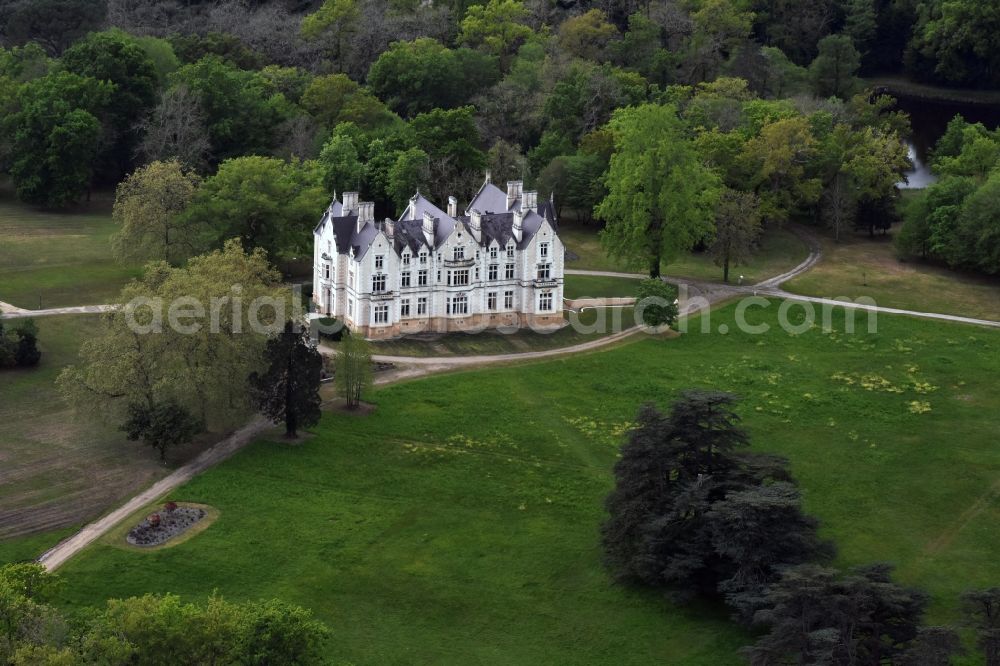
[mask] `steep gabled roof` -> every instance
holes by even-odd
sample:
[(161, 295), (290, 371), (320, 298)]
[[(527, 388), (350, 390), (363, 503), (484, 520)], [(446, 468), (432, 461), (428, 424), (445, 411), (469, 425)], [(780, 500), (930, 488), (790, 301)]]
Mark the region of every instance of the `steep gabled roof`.
[(508, 211), (507, 202), (507, 194), (502, 190), (489, 181), (485, 181), (477, 193), (467, 207), (467, 211), (478, 210), (484, 213), (502, 213)]
[(396, 251), (401, 254), (405, 247), (409, 247), (412, 253), (416, 254), (419, 253), (421, 247), (426, 247), (426, 240), (423, 233), (422, 224), (422, 220), (402, 220), (396, 223), (394, 235), (394, 243)]

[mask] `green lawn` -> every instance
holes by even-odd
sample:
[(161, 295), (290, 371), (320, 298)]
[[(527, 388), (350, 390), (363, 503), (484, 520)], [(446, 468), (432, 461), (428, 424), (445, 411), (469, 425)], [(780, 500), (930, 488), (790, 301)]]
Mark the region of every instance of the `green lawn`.
[[(491, 330), (476, 334), (459, 332), (446, 334), (430, 334), (385, 341), (373, 341), (374, 354), (410, 356), (467, 355), (516, 353), (546, 350), (571, 346), (599, 339), (632, 327), (636, 324), (632, 307), (616, 307), (614, 308), (586, 309), (581, 312), (567, 312), (565, 317), (569, 325), (551, 332), (522, 329), (507, 333)], [(337, 343), (328, 343), (335, 348)]]
[[(371, 396), (378, 409), (368, 417), (331, 412), (301, 446), (259, 442), (173, 493), (174, 499), (210, 504), (222, 513), (210, 529), (175, 548), (138, 554), (106, 539), (67, 564), (64, 605), (100, 604), (104, 598), (167, 591), (201, 599), (215, 590), (232, 599), (279, 597), (313, 608), (333, 629), (333, 656), (344, 663), (635, 663), (714, 664), (741, 663), (734, 650), (749, 637), (731, 628), (720, 609), (679, 609), (656, 597), (613, 587), (601, 567), (597, 533), (621, 435), (642, 401), (665, 403), (686, 387), (727, 389), (746, 397), (739, 407), (758, 449), (787, 455), (802, 486), (806, 508), (822, 520), (824, 534), (837, 542), (842, 566), (884, 560), (899, 564), (899, 580), (924, 587), (933, 595), (932, 622), (954, 621), (957, 595), (966, 588), (1000, 582), (994, 538), (1000, 525), (1000, 449), (996, 446), (1000, 409), (995, 377), (1000, 373), (1000, 332), (898, 317), (880, 317), (878, 334), (825, 333), (815, 328), (795, 337), (773, 329), (766, 336), (691, 333), (675, 339), (646, 339), (597, 353), (532, 364), (444, 375), (382, 388)], [(775, 323), (776, 302), (766, 310), (750, 309), (751, 322)], [(713, 313), (712, 330), (734, 323), (732, 306)]]
[[(766, 230), (761, 239), (759, 249), (746, 265), (731, 268), (730, 280), (735, 283), (742, 273), (745, 283), (754, 283), (790, 270), (808, 256), (808, 246), (797, 236), (787, 229)], [(567, 261), (566, 269), (610, 271), (644, 272), (646, 267), (629, 266), (608, 256), (601, 245), (597, 226), (567, 225), (560, 227), (559, 233), (568, 251), (576, 255), (578, 259)], [(661, 267), (663, 274), (668, 276), (722, 282), (723, 272), (706, 252), (694, 252)]]
[[(54, 382), (63, 367), (76, 361), (80, 342), (93, 335), (99, 324), (98, 315), (72, 315), (37, 319), (42, 360), (39, 368), (0, 371), (0, 561), (4, 556), (3, 541), (17, 535), (78, 525), (95, 517), (124, 498), (145, 487), (167, 471), (157, 460), (153, 451), (127, 440), (114, 424), (75, 415), (58, 396)], [(4, 324), (16, 325), (16, 320)]]
[(805, 274), (786, 283), (783, 287), (792, 292), (807, 295), (827, 297), (870, 297), (883, 306), (991, 319), (1000, 319), (1000, 279), (960, 273), (920, 262), (902, 262), (897, 257), (890, 236), (871, 238), (859, 235), (848, 237), (838, 244), (827, 238), (822, 239), (824, 256), (820, 263)]
[(43, 211), (17, 202), (9, 191), (0, 187), (0, 300), (24, 308), (33, 309), (104, 303), (111, 302), (126, 282), (140, 274), (139, 266), (117, 264), (111, 256), (110, 238), (116, 228), (110, 214), (110, 203), (105, 199), (81, 208), (80, 212)]
[(568, 299), (617, 297), (635, 297), (639, 284), (639, 280), (630, 278), (587, 275), (566, 275), (564, 285), (564, 297)]

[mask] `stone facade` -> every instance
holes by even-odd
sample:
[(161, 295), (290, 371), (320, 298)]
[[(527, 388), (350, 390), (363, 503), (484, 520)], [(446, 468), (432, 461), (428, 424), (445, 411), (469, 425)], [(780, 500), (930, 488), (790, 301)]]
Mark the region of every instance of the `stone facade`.
[(385, 339), (405, 334), (531, 327), (550, 330), (562, 325), (564, 249), (559, 237), (552, 201), (539, 204), (536, 193), (523, 191), (520, 181), (508, 181), (506, 192), (495, 186), (488, 176), (461, 216), (453, 196), (444, 212), (417, 192), (399, 220), (375, 221), (372, 202), (359, 202), (357, 192), (344, 193), (342, 202), (334, 199), (315, 230), (313, 299), (317, 312), (343, 320), (351, 330), (372, 339)]

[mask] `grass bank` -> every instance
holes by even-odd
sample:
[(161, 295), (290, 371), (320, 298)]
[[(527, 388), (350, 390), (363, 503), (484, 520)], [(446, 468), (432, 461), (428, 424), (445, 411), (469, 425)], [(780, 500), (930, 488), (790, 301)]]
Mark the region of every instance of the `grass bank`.
[[(808, 245), (788, 229), (770, 229), (762, 235), (758, 250), (745, 265), (732, 267), (730, 273), (730, 279), (734, 284), (742, 274), (745, 284), (754, 283), (785, 272), (796, 266), (808, 256)], [(629, 266), (608, 256), (601, 244), (597, 227), (577, 225), (563, 225), (559, 232), (567, 250), (578, 258), (566, 262), (566, 269), (609, 271), (644, 272), (644, 267)], [(667, 276), (697, 280), (722, 282), (723, 271), (707, 252), (693, 252), (661, 267), (663, 274)]]
[(633, 308), (589, 308), (579, 313), (567, 312), (565, 316), (567, 325), (557, 330), (548, 332), (522, 329), (507, 333), (492, 330), (476, 333), (427, 334), (392, 340), (372, 342), (374, 354), (424, 357), (429, 356), (439, 356), (490, 355), (548, 350), (572, 346), (598, 340), (636, 325)]
[(139, 265), (120, 265), (112, 258), (110, 240), (117, 227), (111, 217), (109, 200), (101, 200), (82, 207), (76, 212), (46, 211), (27, 206), (17, 201), (8, 190), (0, 187), (0, 300), (23, 308), (34, 309), (97, 304), (112, 302), (126, 282), (141, 274)]
[[(612, 586), (601, 566), (597, 532), (619, 444), (640, 402), (665, 403), (688, 387), (722, 388), (745, 396), (739, 409), (758, 449), (788, 456), (803, 489), (806, 509), (821, 518), (824, 534), (838, 542), (841, 566), (888, 560), (899, 565), (899, 580), (924, 587), (933, 595), (931, 622), (953, 621), (960, 591), (1000, 580), (994, 535), (1000, 526), (1000, 454), (994, 438), (1000, 426), (1000, 397), (994, 387), (1000, 367), (1000, 332), (900, 317), (878, 317), (878, 333), (847, 335), (839, 313), (832, 333), (813, 328), (794, 336), (777, 329), (777, 304), (749, 310), (750, 323), (768, 323), (770, 333), (690, 334), (670, 340), (646, 339), (610, 350), (529, 365), (455, 373), (386, 387), (372, 394), (376, 410), (367, 416), (327, 413), (311, 439), (296, 447), (262, 440), (177, 490), (173, 499), (210, 504), (222, 512), (211, 528), (174, 548), (139, 554), (105, 540), (67, 564), (64, 606), (100, 604), (108, 597), (167, 591), (201, 599), (216, 590), (232, 599), (279, 597), (310, 607), (334, 629), (333, 659), (353, 663), (742, 663), (735, 650), (750, 637), (732, 628), (721, 609), (673, 607), (662, 598)], [(712, 314), (711, 331), (723, 323), (736, 332), (732, 306)]]
[(783, 287), (793, 293), (824, 297), (871, 297), (881, 306), (1000, 320), (1000, 279), (964, 274), (917, 261), (903, 262), (898, 259), (890, 236), (871, 238), (864, 236), (849, 236), (839, 244), (828, 238), (822, 239), (824, 257), (820, 263), (808, 272), (786, 283)]
[(100, 323), (97, 314), (37, 318), (42, 361), (38, 368), (0, 371), (0, 542), (23, 534), (53, 530), (86, 522), (170, 471), (158, 462), (152, 449), (127, 440), (116, 424), (106, 423), (90, 414), (76, 414), (61, 400), (54, 383), (62, 368), (77, 361), (79, 346), (96, 332)]

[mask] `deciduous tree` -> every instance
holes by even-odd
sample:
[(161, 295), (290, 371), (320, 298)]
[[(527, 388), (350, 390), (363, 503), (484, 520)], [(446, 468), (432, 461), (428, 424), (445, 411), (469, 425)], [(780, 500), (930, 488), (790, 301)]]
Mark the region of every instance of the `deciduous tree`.
[(118, 261), (159, 260), (177, 264), (196, 254), (204, 245), (210, 228), (183, 214), (193, 199), (201, 182), (200, 177), (184, 168), (178, 161), (154, 162), (138, 169), (118, 185), (112, 217), (121, 226), (112, 239), (112, 249)]
[(337, 351), (336, 361), (335, 382), (339, 394), (345, 401), (348, 408), (353, 409), (358, 407), (365, 393), (372, 384), (372, 371), (371, 346), (365, 339), (355, 334), (349, 334), (343, 336)]
[(601, 238), (612, 255), (648, 266), (651, 277), (659, 277), (661, 263), (689, 250), (698, 242), (711, 237), (714, 212), (720, 185), (718, 177), (704, 166), (673, 106), (646, 105), (616, 111), (609, 126), (614, 136), (615, 149), (606, 178), (608, 194), (595, 210), (597, 216), (608, 222)]
[(195, 195), (185, 214), (186, 223), (212, 228), (216, 244), (233, 237), (239, 237), (247, 248), (264, 248), (273, 258), (305, 252), (311, 240), (311, 230), (315, 223), (316, 211), (321, 211), (328, 202), (328, 195), (321, 183), (321, 170), (314, 162), (285, 162), (279, 159), (254, 156), (230, 159), (221, 164), (216, 174), (205, 180)]
[(114, 84), (106, 112), (108, 119), (101, 157), (104, 177), (114, 183), (131, 168), (136, 146), (140, 138), (135, 129), (135, 119), (143, 116), (156, 102), (158, 79), (154, 64), (140, 44), (134, 38), (118, 29), (89, 34), (66, 50), (61, 59), (64, 68), (76, 74)]
[(501, 69), (506, 72), (511, 57), (522, 43), (534, 33), (527, 24), (529, 13), (523, 3), (518, 0), (490, 0), (486, 5), (473, 5), (469, 7), (465, 16), (461, 23), (460, 42), (485, 51), (498, 57)]
[(165, 461), (167, 450), (191, 441), (203, 428), (202, 423), (188, 409), (173, 401), (151, 403), (135, 402), (128, 404), (126, 420), (120, 427), (130, 441), (143, 441), (158, 451), (161, 461)]
[(101, 146), (102, 128), (99, 120), (110, 101), (113, 88), (112, 84), (62, 71), (24, 83), (17, 91), (18, 110), (1, 121), (6, 131), (12, 136), (10, 174), (19, 198), (27, 202), (57, 207), (72, 203), (90, 189), (94, 171), (94, 165)]
[(723, 267), (724, 282), (729, 282), (730, 265), (739, 265), (749, 260), (754, 246), (761, 232), (761, 222), (758, 197), (752, 193), (725, 188), (721, 194), (715, 217), (715, 233), (710, 249), (716, 264)]
[(176, 160), (190, 168), (202, 170), (210, 160), (212, 148), (205, 114), (199, 96), (192, 94), (186, 85), (181, 84), (172, 87), (163, 93), (157, 106), (138, 123), (138, 128), (143, 137), (137, 149), (139, 157), (146, 162), (160, 161), (165, 162)]
[(244, 417), (248, 408), (245, 378), (258, 368), (267, 334), (279, 328), (293, 311), (294, 301), (281, 285), (281, 275), (270, 266), (262, 248), (246, 253), (237, 239), (226, 242), (224, 249), (190, 259), (184, 268), (173, 268), (164, 263), (149, 264), (142, 278), (127, 285), (116, 301), (125, 305), (102, 315), (100, 332), (82, 343), (79, 362), (64, 369), (58, 380), (60, 391), (71, 404), (110, 421), (123, 422), (128, 404), (155, 405), (173, 401), (194, 414), (210, 429), (230, 427)]

